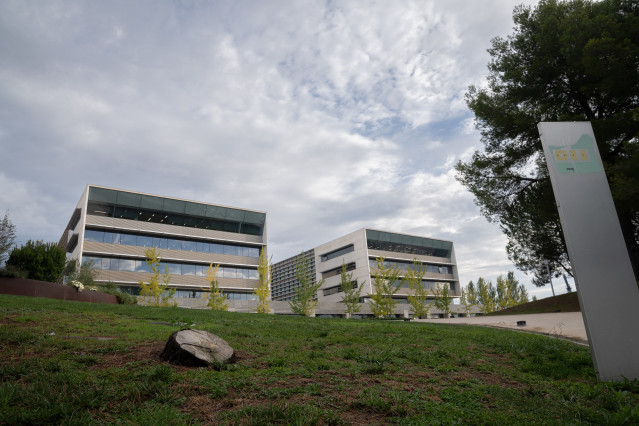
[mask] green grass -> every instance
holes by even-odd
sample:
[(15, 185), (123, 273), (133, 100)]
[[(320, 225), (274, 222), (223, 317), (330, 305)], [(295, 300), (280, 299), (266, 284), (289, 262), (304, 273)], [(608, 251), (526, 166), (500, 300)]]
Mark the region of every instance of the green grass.
[[(105, 423), (162, 424), (305, 424), (639, 424), (639, 382), (597, 383), (588, 348), (549, 337), (489, 328), (439, 324), (309, 318), (116, 305), (105, 305), (0, 295), (0, 424), (101, 424)], [(236, 350), (239, 361), (220, 370), (178, 367), (161, 361), (158, 356), (171, 332), (192, 325), (225, 338)]]

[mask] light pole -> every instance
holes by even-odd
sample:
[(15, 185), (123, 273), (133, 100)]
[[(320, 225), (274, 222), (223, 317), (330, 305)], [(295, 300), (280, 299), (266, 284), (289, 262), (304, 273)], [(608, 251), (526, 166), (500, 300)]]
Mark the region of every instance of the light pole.
[(544, 260), (544, 263), (546, 267), (549, 278), (549, 282), (550, 282), (553, 295), (553, 297), (555, 296), (554, 287), (552, 282), (552, 278), (550, 272), (549, 266), (549, 262), (546, 260)]

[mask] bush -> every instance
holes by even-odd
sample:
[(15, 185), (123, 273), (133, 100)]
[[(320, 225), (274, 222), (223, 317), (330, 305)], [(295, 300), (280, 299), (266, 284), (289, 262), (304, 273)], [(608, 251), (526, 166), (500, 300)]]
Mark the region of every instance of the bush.
[(9, 266), (5, 268), (0, 268), (0, 277), (13, 278), (27, 278), (27, 273), (14, 267), (10, 266)]
[(66, 255), (65, 250), (59, 247), (54, 243), (45, 243), (41, 241), (32, 242), (30, 239), (26, 244), (18, 248), (17, 247), (12, 250), (6, 263), (7, 268), (12, 267), (16, 270), (23, 270), (28, 274), (27, 278), (31, 279), (51, 282), (55, 282), (61, 275), (65, 266), (65, 259)]
[(98, 291), (103, 293), (112, 295), (116, 296), (117, 300), (118, 300), (119, 304), (137, 304), (137, 298), (127, 293), (122, 292), (111, 280), (104, 285), (99, 287)]

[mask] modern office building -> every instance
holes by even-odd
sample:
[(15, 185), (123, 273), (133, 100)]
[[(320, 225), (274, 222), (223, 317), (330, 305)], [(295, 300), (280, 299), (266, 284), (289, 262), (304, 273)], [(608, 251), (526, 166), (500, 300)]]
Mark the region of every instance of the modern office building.
[[(452, 298), (461, 295), (453, 243), (448, 241), (376, 230), (364, 228), (321, 245), (304, 253), (313, 253), (316, 281), (325, 280), (317, 294), (318, 302), (341, 302), (343, 295), (340, 284), (342, 264), (346, 264), (347, 269), (359, 286), (363, 286), (362, 293), (362, 302), (366, 303), (370, 301), (370, 294), (374, 292), (372, 285), (378, 258), (383, 258), (388, 265), (397, 265), (403, 276), (415, 260), (422, 263), (426, 269), (423, 282), (426, 288), (431, 290), (438, 285), (448, 285)], [(275, 301), (281, 295), (291, 296), (294, 289), (290, 277), (294, 275), (295, 257), (278, 263), (280, 267), (277, 275), (273, 273), (272, 290), (278, 289), (278, 293), (272, 295)], [(406, 303), (411, 290), (404, 284), (393, 297), (399, 304)], [(286, 288), (286, 293), (281, 289)]]
[(152, 247), (156, 247), (162, 262), (161, 271), (167, 267), (171, 277), (169, 288), (176, 288), (176, 297), (199, 297), (203, 287), (207, 287), (206, 272), (211, 263), (220, 265), (217, 276), (219, 286), (231, 300), (249, 300), (254, 298), (252, 293), (257, 284), (258, 274), (257, 269), (260, 250), (267, 248), (266, 212), (227, 207), (205, 203), (96, 186), (88, 184), (60, 240), (60, 246), (66, 249), (68, 258), (78, 260), (80, 264), (90, 263), (97, 271), (97, 282), (112, 281), (122, 289), (132, 294), (139, 294), (139, 281), (149, 282), (150, 269), (146, 262), (145, 251)]
[(300, 255), (306, 261), (309, 267), (309, 271), (314, 276), (311, 278), (315, 279), (315, 257), (314, 250), (312, 249), (301, 253), (297, 256), (289, 258), (277, 263), (273, 264), (271, 269), (272, 273), (271, 292), (272, 300), (277, 301), (288, 301), (293, 299), (295, 295), (295, 288), (299, 286), (299, 281), (297, 278), (297, 262)]

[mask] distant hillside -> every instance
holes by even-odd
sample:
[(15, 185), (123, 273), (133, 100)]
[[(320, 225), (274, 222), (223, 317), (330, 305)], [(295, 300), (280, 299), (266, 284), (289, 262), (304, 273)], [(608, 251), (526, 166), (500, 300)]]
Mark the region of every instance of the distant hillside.
[(544, 313), (561, 312), (581, 312), (577, 294), (576, 292), (572, 292), (553, 297), (550, 297), (535, 301), (523, 304), (510, 308), (488, 314), (486, 315), (499, 315), (522, 314)]

